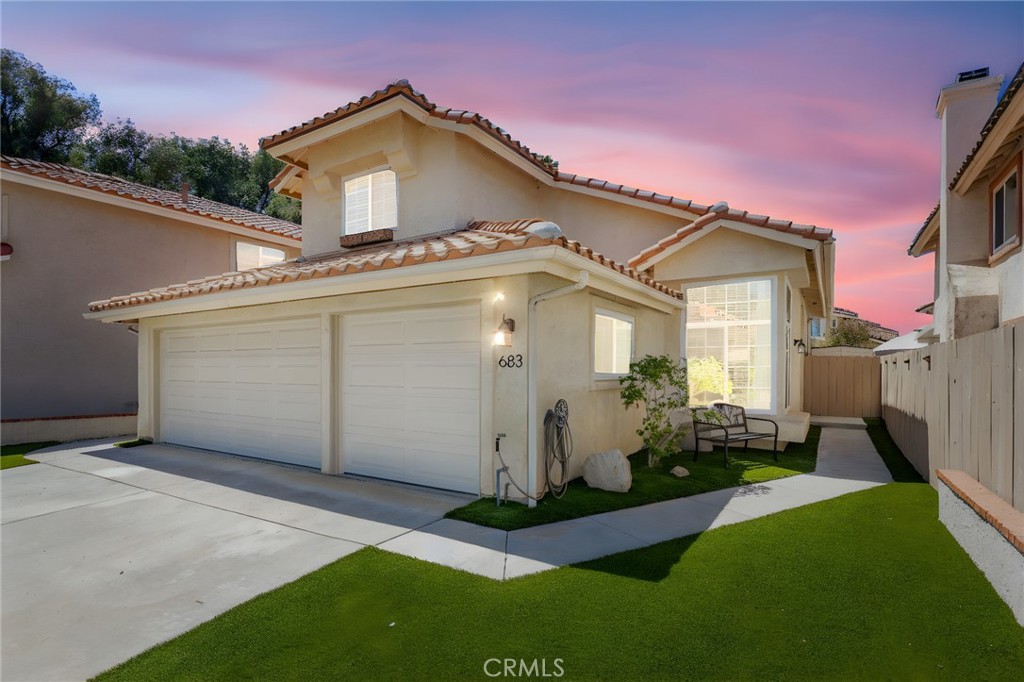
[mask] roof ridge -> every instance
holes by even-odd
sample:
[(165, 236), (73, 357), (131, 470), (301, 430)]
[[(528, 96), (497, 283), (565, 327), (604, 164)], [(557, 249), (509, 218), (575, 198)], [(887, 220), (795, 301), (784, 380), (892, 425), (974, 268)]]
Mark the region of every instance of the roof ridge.
[(359, 99), (297, 125), (260, 139), (260, 147), (264, 149), (330, 124), (397, 96), (405, 96), (419, 106), (432, 117), (459, 124), (474, 126), (495, 139), (529, 162), (556, 182), (561, 182), (606, 192), (693, 213), (704, 214), (710, 207), (692, 201), (648, 190), (638, 189), (595, 178), (563, 172), (559, 170), (556, 162), (545, 160), (551, 158), (532, 151), (527, 145), (512, 137), (510, 133), (481, 114), (471, 111), (437, 106), (422, 93), (414, 89), (408, 80), (402, 79)]

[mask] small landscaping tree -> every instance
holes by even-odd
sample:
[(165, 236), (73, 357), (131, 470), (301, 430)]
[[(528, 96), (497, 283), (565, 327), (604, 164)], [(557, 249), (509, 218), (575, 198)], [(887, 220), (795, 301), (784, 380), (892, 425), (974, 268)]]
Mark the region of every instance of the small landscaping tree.
[(686, 367), (666, 356), (647, 356), (630, 364), (629, 374), (620, 378), (621, 389), (620, 395), (626, 408), (643, 403), (645, 411), (641, 427), (636, 432), (643, 440), (648, 452), (648, 466), (655, 467), (661, 458), (669, 454), (668, 445), (678, 429), (672, 423), (672, 413), (687, 407), (688, 399), (688, 388)]

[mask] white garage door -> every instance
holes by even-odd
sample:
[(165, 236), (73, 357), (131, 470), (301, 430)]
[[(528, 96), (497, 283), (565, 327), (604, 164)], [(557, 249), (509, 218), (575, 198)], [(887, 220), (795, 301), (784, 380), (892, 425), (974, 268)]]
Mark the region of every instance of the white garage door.
[(480, 306), (472, 305), (397, 312), (345, 315), (342, 330), (342, 453), (345, 472), (473, 493), (480, 491)]
[(320, 319), (316, 318), (255, 325), (170, 331), (161, 336), (161, 441), (321, 468), (321, 374)]

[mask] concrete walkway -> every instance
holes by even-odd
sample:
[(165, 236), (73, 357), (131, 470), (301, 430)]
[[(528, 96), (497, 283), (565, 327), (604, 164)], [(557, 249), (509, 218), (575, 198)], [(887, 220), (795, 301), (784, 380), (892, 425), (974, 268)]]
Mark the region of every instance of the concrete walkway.
[(380, 544), (383, 549), (435, 563), (450, 566), (498, 580), (514, 578), (694, 534), (892, 482), (888, 469), (877, 453), (862, 424), (861, 428), (822, 428), (816, 471), (764, 483), (714, 491), (684, 498), (552, 524), (508, 532), (443, 519)]
[(863, 429), (824, 428), (820, 440), (817, 472), (507, 533), (442, 517), (473, 498), (400, 485), (335, 477), (259, 461), (163, 445), (119, 449), (104, 441), (64, 445), (30, 454), (42, 464), (7, 470), (2, 474), (2, 659), (4, 680), (84, 679), (185, 631), (254, 596), (291, 581), (367, 545), (499, 580), (519, 577), (732, 524), (891, 482), (891, 477)]

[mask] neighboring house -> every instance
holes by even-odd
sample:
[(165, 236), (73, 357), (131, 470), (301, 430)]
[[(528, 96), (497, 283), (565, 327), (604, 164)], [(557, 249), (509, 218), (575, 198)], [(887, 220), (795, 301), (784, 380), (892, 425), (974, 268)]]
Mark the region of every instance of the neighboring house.
[(811, 339), (822, 342), (828, 338), (828, 333), (824, 331), (826, 327), (833, 330), (837, 328), (842, 320), (854, 320), (864, 325), (869, 335), (869, 342), (872, 348), (897, 337), (899, 332), (893, 329), (885, 327), (876, 322), (862, 318), (857, 312), (836, 306), (833, 310), (831, 318), (827, 325), (819, 323), (816, 326), (812, 320), (812, 328)]
[[(742, 371), (759, 371), (757, 390), (772, 396), (761, 411), (783, 415), (791, 336), (804, 335), (806, 311), (831, 308), (832, 242), (828, 231), (727, 212), (685, 200), (564, 173), (479, 115), (437, 107), (403, 81), (261, 142), (264, 149), (288, 164), (274, 182), (277, 191), (303, 200), (303, 256), (293, 262), (92, 303), (90, 318), (138, 325), (140, 337), (140, 436), (315, 467), (327, 473), (359, 474), (480, 494), (495, 493), (495, 471), (507, 462), (512, 478), (534, 494), (544, 489), (544, 414), (561, 398), (567, 399), (575, 449), (569, 475), (578, 475), (586, 455), (613, 447), (629, 454), (638, 448), (639, 411), (622, 408), (618, 381), (633, 360), (648, 354), (684, 355), (686, 329), (682, 293), (623, 263), (646, 248), (691, 226), (717, 235), (732, 262), (728, 277), (752, 281), (759, 324), (766, 310), (768, 337), (747, 345), (772, 349)], [(770, 253), (746, 249), (778, 246)], [(745, 389), (738, 399), (759, 397)]]
[(934, 329), (916, 330), (909, 342), (923, 346), (930, 337), (945, 341), (996, 328), (1024, 315), (1024, 254), (1022, 250), (1022, 160), (1024, 125), (1024, 67), (1023, 63), (997, 103), (997, 96), (1004, 78), (989, 76), (988, 68), (959, 74), (955, 82), (941, 90), (935, 112), (942, 121), (942, 155), (940, 199), (916, 235), (907, 253), (915, 257), (935, 253), (934, 302), (921, 306), (917, 311), (933, 314)]
[(137, 338), (128, 328), (100, 325), (82, 318), (83, 303), (119, 291), (141, 291), (162, 280), (184, 280), (294, 257), (300, 252), (300, 226), (222, 204), (59, 165), (3, 156), (0, 160), (3, 253), (0, 274), (2, 317), (0, 367), (0, 432), (5, 443), (102, 436), (135, 432), (137, 400)]

